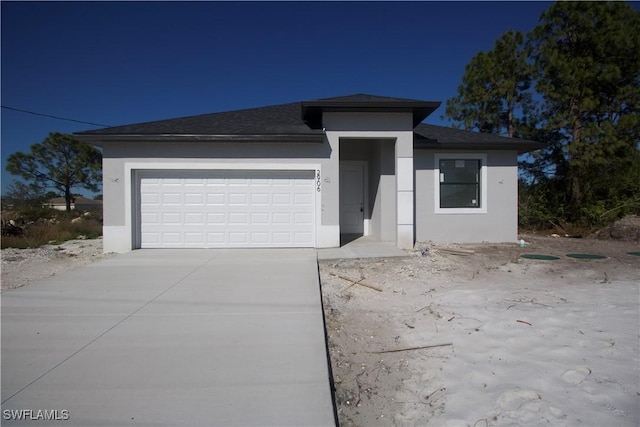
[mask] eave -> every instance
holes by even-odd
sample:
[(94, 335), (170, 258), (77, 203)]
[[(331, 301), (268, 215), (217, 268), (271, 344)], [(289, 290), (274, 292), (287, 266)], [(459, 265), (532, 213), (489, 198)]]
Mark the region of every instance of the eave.
[(349, 112), (372, 113), (411, 113), (413, 117), (413, 127), (419, 124), (442, 104), (440, 102), (420, 101), (405, 101), (381, 102), (342, 100), (333, 100), (329, 101), (321, 100), (313, 101), (301, 101), (302, 119), (311, 129), (318, 129), (322, 128), (322, 116), (324, 112)]
[(243, 143), (324, 143), (324, 132), (310, 134), (244, 134), (226, 135), (194, 134), (86, 134), (74, 134), (75, 138), (82, 142), (93, 144), (100, 146), (101, 143), (118, 142), (194, 142)]
[(520, 154), (545, 148), (546, 144), (531, 141), (511, 142), (447, 142), (443, 143), (432, 140), (416, 140), (419, 138), (414, 138), (414, 149), (418, 149), (442, 151), (484, 151), (489, 150), (494, 151), (503, 150), (516, 151)]

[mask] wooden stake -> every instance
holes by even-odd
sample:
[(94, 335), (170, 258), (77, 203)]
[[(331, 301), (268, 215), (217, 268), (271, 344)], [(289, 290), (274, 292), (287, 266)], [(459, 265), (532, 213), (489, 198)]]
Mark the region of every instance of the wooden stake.
[(442, 343), (444, 344), (439, 344), (422, 346), (412, 347), (399, 349), (374, 352), (372, 353), (381, 354), (399, 352), (417, 350), (434, 348), (438, 347), (451, 346), (454, 344), (452, 343)]
[(476, 252), (472, 250), (460, 249), (454, 249), (444, 248), (434, 247), (436, 250), (451, 253), (457, 255), (470, 255), (475, 253)]
[(329, 274), (331, 275), (352, 283), (352, 287), (354, 285), (358, 285), (363, 286), (380, 292), (384, 291), (382, 289), (378, 287), (364, 282), (364, 278), (359, 280), (357, 280), (331, 272)]

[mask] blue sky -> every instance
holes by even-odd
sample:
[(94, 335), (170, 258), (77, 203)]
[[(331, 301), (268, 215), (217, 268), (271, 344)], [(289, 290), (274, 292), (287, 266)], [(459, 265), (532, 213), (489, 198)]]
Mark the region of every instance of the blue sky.
[[(106, 125), (117, 125), (359, 93), (427, 100), (443, 101), (443, 105), (425, 121), (434, 124), (447, 124), (440, 119), (444, 111), (444, 102), (455, 95), (466, 65), (477, 52), (491, 49), (496, 39), (509, 29), (531, 31), (550, 2), (237, 2), (136, 2), (1, 2), (1, 102), (5, 106)], [(7, 157), (15, 151), (27, 151), (32, 144), (41, 142), (50, 132), (70, 133), (98, 127), (1, 109), (2, 191), (15, 179), (5, 171)]]

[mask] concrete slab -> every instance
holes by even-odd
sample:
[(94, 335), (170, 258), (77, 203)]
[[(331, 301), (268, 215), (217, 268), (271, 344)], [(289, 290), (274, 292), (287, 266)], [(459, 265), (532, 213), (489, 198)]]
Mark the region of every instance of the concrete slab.
[(339, 248), (331, 248), (317, 249), (318, 257), (319, 260), (345, 259), (366, 258), (376, 258), (401, 257), (410, 256), (407, 252), (399, 248), (392, 242), (382, 242), (377, 240), (371, 236), (361, 236), (344, 244)]
[(277, 425), (306, 426), (335, 425), (330, 384), (315, 250), (145, 250), (135, 251), (2, 294), (2, 397), (3, 425), (43, 425), (41, 420), (7, 420), (4, 411), (23, 409), (68, 411), (69, 420), (47, 421), (47, 425), (108, 426), (151, 425), (158, 426)]

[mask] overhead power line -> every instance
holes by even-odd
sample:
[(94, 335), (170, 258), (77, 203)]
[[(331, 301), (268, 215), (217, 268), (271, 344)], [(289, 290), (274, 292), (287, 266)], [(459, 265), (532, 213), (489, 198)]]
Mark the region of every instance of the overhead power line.
[(69, 121), (79, 123), (102, 127), (110, 127), (110, 125), (103, 124), (84, 121), (61, 117), (48, 114), (41, 113), (20, 109), (2, 105), (1, 108), (19, 112), (40, 116), (61, 120)]

